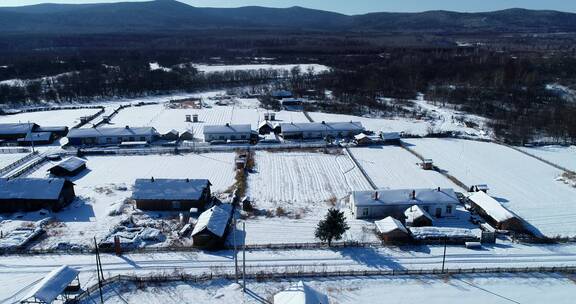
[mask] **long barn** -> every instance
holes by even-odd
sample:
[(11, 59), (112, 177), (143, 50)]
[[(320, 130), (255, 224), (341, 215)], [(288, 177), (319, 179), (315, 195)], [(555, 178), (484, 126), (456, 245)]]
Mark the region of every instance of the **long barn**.
[(167, 211), (173, 210), (188, 211), (194, 208), (198, 211), (202, 211), (211, 198), (210, 181), (206, 179), (159, 179), (151, 178), (149, 179), (137, 179), (134, 185), (132, 198), (135, 200), (137, 208), (142, 210)]
[(59, 178), (18, 178), (16, 179), (0, 179), (0, 212), (33, 211), (43, 209), (49, 209), (57, 212), (75, 199), (74, 185), (72, 182)]

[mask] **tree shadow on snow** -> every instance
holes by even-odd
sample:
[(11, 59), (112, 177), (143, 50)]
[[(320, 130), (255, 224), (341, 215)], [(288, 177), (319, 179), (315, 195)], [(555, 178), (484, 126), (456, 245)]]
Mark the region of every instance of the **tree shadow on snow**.
[(402, 265), (395, 261), (393, 257), (386, 255), (379, 251), (375, 248), (369, 247), (365, 247), (361, 248), (351, 248), (335, 249), (335, 251), (339, 251), (342, 256), (347, 257), (360, 264), (368, 266), (374, 268), (378, 268), (400, 270), (405, 268)]

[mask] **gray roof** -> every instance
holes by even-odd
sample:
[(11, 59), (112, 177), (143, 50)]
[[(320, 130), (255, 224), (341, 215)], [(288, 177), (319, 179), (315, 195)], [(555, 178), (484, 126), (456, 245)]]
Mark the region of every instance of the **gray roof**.
[(324, 132), (328, 131), (333, 132), (341, 132), (356, 131), (360, 132), (364, 130), (364, 128), (361, 122), (326, 122), (324, 123), (281, 123), (280, 125), (282, 132)]
[(66, 159), (50, 169), (50, 170), (54, 168), (59, 167), (64, 169), (70, 172), (77, 170), (77, 169), (86, 164), (86, 160), (81, 159), (76, 157), (71, 157), (67, 159)]
[(47, 127), (41, 126), (36, 130), (39, 132), (64, 132), (69, 129), (65, 126), (49, 126)]
[(63, 293), (67, 286), (73, 282), (79, 274), (79, 271), (65, 265), (51, 271), (48, 275), (44, 276), (42, 280), (33, 287), (22, 299), (23, 301), (35, 298), (45, 303), (52, 303), (57, 297)]
[(91, 128), (71, 129), (67, 136), (69, 138), (85, 138), (89, 137), (118, 136), (146, 136), (158, 134), (156, 130), (152, 127), (125, 127), (121, 128)]
[(3, 123), (1, 124), (0, 125), (0, 134), (12, 135), (13, 134), (23, 134), (28, 133), (38, 127), (39, 126), (33, 123)]
[(21, 138), (18, 139), (19, 142), (29, 142), (44, 141), (48, 141), (51, 139), (52, 133), (50, 132), (31, 132), (33, 133), (28, 133), (25, 137)]
[(6, 179), (0, 179), (0, 199), (29, 199), (33, 200), (50, 199), (48, 200), (58, 199), (61, 192), (67, 180), (59, 178), (26, 178)]
[(228, 222), (230, 219), (232, 211), (232, 205), (228, 204), (221, 204), (213, 207), (205, 211), (200, 215), (191, 235), (193, 236), (201, 232), (205, 229), (211, 232), (218, 237), (222, 237), (225, 233)]
[(228, 124), (224, 125), (210, 125), (204, 126), (203, 131), (204, 134), (224, 134), (247, 133), (251, 133), (252, 129), (250, 124)]
[[(376, 190), (378, 193), (378, 199), (375, 199), (375, 191), (357, 191), (351, 192), (356, 206), (370, 206), (393, 205), (416, 205), (439, 204), (457, 204), (459, 201), (453, 189), (449, 188), (444, 188), (439, 191), (436, 189), (407, 189), (385, 190)], [(413, 190), (415, 193), (415, 199), (412, 198)]]
[(205, 179), (137, 179), (134, 185), (132, 198), (136, 200), (199, 200), (201, 197), (203, 192), (210, 184), (209, 180)]

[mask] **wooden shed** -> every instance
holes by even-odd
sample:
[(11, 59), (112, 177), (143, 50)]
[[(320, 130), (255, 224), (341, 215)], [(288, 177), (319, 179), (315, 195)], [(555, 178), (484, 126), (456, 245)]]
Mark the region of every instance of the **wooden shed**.
[(179, 139), (182, 140), (192, 140), (194, 139), (194, 135), (193, 131), (189, 130), (186, 131), (180, 134)]
[(179, 132), (176, 130), (172, 130), (164, 134), (162, 134), (161, 139), (169, 141), (175, 141), (179, 139)]
[(193, 246), (200, 248), (213, 250), (222, 248), (224, 244), (230, 221), (232, 217), (232, 205), (228, 204), (220, 204), (205, 211), (200, 215), (196, 224), (192, 232)]
[(399, 243), (406, 242), (410, 240), (410, 233), (400, 221), (390, 216), (375, 222), (378, 232), (383, 241), (387, 243)]
[(59, 176), (74, 176), (86, 169), (86, 160), (76, 157), (71, 157), (67, 159), (54, 166), (48, 170), (52, 175)]
[(137, 208), (142, 210), (165, 211), (170, 211), (174, 210), (181, 211), (188, 211), (193, 208), (200, 211), (205, 209), (206, 204), (211, 200), (210, 181), (206, 179), (159, 179), (152, 178), (148, 179), (137, 179), (134, 186), (132, 198), (135, 200)]
[(49, 209), (57, 212), (75, 199), (74, 185), (72, 182), (59, 178), (26, 178), (6, 179), (0, 179), (0, 212), (36, 211), (42, 209)]
[(406, 220), (406, 226), (417, 227), (432, 226), (434, 221), (431, 215), (418, 205), (413, 205), (404, 212)]

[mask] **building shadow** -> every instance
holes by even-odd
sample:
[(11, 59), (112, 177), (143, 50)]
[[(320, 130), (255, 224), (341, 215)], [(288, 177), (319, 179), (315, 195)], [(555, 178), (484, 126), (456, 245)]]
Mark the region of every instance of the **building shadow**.
[(372, 247), (364, 247), (362, 248), (350, 248), (334, 249), (337, 251), (344, 257), (350, 258), (352, 260), (362, 265), (369, 266), (367, 267), (382, 269), (399, 270), (406, 269), (402, 265), (395, 261), (393, 257), (384, 255), (383, 253)]

